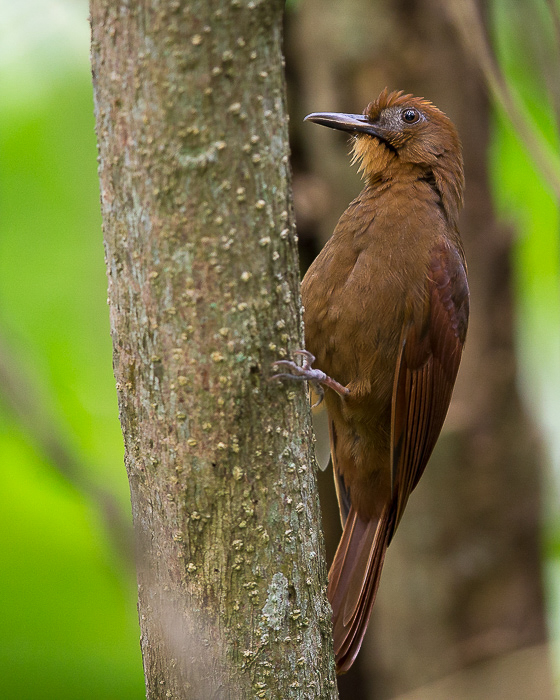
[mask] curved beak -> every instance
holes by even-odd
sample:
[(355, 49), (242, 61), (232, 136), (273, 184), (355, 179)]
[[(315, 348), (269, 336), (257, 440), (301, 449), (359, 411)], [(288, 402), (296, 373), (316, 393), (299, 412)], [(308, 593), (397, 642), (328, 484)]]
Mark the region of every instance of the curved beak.
[(323, 113), (311, 113), (304, 118), (304, 121), (310, 121), (332, 128), (353, 133), (365, 133), (376, 137), (384, 141), (384, 136), (378, 126), (372, 123), (365, 115), (358, 114), (334, 113), (327, 112)]

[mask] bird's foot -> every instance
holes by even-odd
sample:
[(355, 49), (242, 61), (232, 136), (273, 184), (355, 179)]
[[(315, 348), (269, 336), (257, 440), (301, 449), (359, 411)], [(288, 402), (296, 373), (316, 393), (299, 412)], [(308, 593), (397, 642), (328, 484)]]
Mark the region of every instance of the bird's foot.
[(298, 364), (296, 361), (280, 360), (273, 363), (274, 366), (279, 366), (288, 370), (288, 371), (273, 375), (270, 379), (286, 379), (304, 381), (308, 381), (312, 386), (318, 396), (318, 400), (312, 407), (318, 406), (322, 401), (324, 396), (324, 391), (323, 386), (327, 386), (343, 397), (349, 395), (349, 390), (338, 382), (327, 375), (322, 371), (318, 369), (314, 369), (312, 365), (316, 358), (313, 354), (306, 350), (297, 350), (292, 354), (302, 357), (302, 363)]

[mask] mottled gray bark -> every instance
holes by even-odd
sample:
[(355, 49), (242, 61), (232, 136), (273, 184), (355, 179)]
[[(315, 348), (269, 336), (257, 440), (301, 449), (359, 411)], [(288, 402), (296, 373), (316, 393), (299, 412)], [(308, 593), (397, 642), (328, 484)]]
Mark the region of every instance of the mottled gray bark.
[(286, 111), (281, 54), (282, 1), (278, 0), (150, 0), (142, 3), (92, 0), (92, 57), (114, 362), (138, 550), (139, 611), (148, 698), (336, 698), (329, 610), (324, 589), (326, 578), (305, 388), (266, 382), (271, 362), (303, 344), (296, 245), (290, 201)]

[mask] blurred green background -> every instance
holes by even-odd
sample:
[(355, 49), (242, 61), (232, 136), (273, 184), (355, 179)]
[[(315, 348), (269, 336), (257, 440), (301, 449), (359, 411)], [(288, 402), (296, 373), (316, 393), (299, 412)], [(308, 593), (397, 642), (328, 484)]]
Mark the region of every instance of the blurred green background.
[[(88, 6), (83, 0), (41, 2), (1, 0), (0, 9), (0, 361), (11, 382), (2, 381), (0, 421), (0, 639), (1, 697), (8, 699), (119, 699), (144, 697), (133, 571), (119, 556), (105, 515), (117, 509), (128, 519), (130, 508), (112, 367), (97, 175), (92, 92), (89, 62)], [(20, 406), (4, 400), (7, 386), (12, 387)]]
[[(93, 107), (88, 51), (87, 1), (81, 0), (0, 0), (0, 403), (0, 663), (3, 699), (71, 698), (120, 699), (144, 697), (133, 570), (122, 549), (126, 544), (129, 502), (112, 369), (96, 163)], [(514, 265), (516, 270), (520, 381), (527, 404), (546, 439), (550, 465), (557, 470), (560, 460), (560, 252), (558, 199), (530, 158), (505, 113), (496, 110), (493, 143), (489, 155), (496, 203), (503, 217), (514, 225), (518, 236)], [(527, 60), (506, 0), (494, 0), (492, 14), (496, 50), (505, 74), (542, 135), (544, 148), (557, 166), (558, 135), (554, 104), (542, 99), (546, 68)], [(559, 474), (550, 468), (543, 563), (547, 572), (550, 625), (555, 640), (560, 639), (560, 577)], [(539, 41), (555, 42), (551, 27)]]
[[(549, 627), (554, 665), (557, 697), (560, 697), (560, 209), (560, 168), (558, 120), (560, 116), (560, 12), (556, 0), (532, 3), (521, 0), (492, 0), (489, 16), (495, 53), (513, 99), (514, 105), (497, 107), (489, 158), (490, 171), (495, 205), (500, 216), (513, 227), (516, 236), (513, 263), (516, 286), (516, 313), (518, 380), (525, 403), (542, 436), (549, 470), (543, 477), (543, 558)], [(531, 139), (538, 141), (540, 152), (536, 160), (529, 146)], [(512, 107), (518, 114), (524, 126), (512, 125)], [(538, 161), (545, 161), (549, 168), (549, 176), (545, 177)]]

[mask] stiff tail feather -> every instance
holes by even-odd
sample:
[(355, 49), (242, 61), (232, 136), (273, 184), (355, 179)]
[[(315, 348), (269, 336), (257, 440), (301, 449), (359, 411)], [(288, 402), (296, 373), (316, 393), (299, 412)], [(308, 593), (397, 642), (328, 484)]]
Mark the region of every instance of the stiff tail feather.
[(329, 574), (328, 597), (333, 609), (333, 638), (337, 673), (342, 674), (349, 670), (359, 652), (368, 623), (378, 587), (385, 554), (392, 533), (390, 508), (388, 504), (383, 510), (379, 518), (365, 522), (360, 519), (354, 509), (350, 508), (341, 539)]

